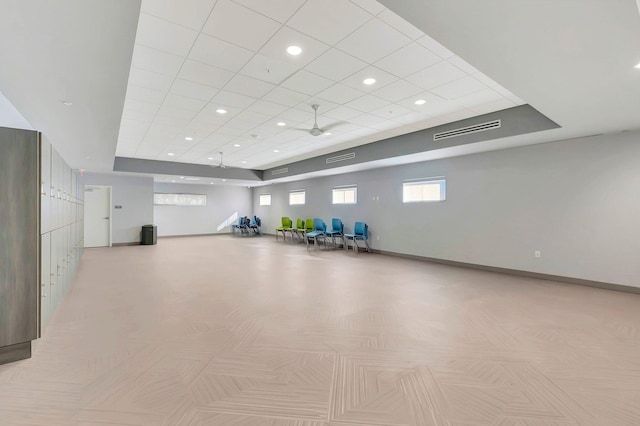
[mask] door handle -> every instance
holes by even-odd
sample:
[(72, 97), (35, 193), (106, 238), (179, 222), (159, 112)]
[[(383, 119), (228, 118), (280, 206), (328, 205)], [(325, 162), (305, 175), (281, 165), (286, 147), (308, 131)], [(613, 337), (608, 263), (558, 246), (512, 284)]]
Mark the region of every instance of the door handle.
[(106, 217), (102, 219), (108, 220), (109, 218), (110, 217)]

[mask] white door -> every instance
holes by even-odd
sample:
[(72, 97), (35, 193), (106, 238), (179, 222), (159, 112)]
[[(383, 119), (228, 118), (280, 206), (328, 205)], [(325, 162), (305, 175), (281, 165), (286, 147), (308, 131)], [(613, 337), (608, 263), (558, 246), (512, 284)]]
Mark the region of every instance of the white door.
[(107, 186), (101, 186), (85, 185), (84, 192), (84, 206), (85, 212), (84, 225), (85, 247), (100, 247), (111, 246), (111, 187)]

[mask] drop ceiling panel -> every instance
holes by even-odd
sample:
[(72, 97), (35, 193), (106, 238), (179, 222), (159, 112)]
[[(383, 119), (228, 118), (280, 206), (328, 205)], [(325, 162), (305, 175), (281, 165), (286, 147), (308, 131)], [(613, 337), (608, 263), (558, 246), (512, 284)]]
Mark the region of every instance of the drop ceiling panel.
[(412, 96), (414, 97), (423, 91), (423, 89), (404, 80), (398, 80), (380, 89), (374, 91), (373, 94), (390, 102), (397, 102)]
[(367, 63), (356, 58), (335, 48), (331, 48), (307, 66), (306, 69), (310, 71), (336, 81), (339, 81), (366, 67)]
[(268, 57), (261, 54), (255, 54), (244, 66), (240, 73), (247, 76), (274, 84), (279, 84), (289, 76), (296, 72), (298, 68), (296, 65), (280, 60)]
[(281, 86), (292, 90), (312, 96), (332, 86), (335, 82), (305, 70), (300, 70), (283, 82)]
[[(262, 48), (259, 53), (270, 58), (288, 63), (297, 69), (303, 67), (318, 57), (330, 48), (329, 46), (304, 34), (289, 27), (283, 26)], [(301, 48), (302, 52), (296, 56), (288, 54), (286, 50), (290, 45), (295, 45)]]
[(288, 109), (288, 107), (277, 103), (272, 102), (262, 99), (260, 99), (248, 107), (248, 110), (257, 112), (269, 115), (273, 117), (277, 116)]
[(168, 76), (175, 77), (179, 71), (185, 59), (183, 56), (176, 55), (148, 47), (139, 44), (135, 46), (132, 61), (132, 67), (168, 75)]
[(271, 0), (267, 1), (261, 0), (235, 0), (236, 2), (273, 19), (281, 23), (285, 23), (295, 12), (298, 8), (304, 4), (306, 0)]
[(448, 62), (444, 61), (428, 68), (424, 69), (406, 77), (406, 80), (416, 85), (428, 90), (459, 79), (468, 75), (458, 68)]
[(471, 76), (468, 76), (432, 89), (431, 92), (448, 100), (453, 100), (482, 90), (487, 88), (486, 86)]
[(129, 84), (162, 92), (167, 92), (173, 80), (173, 78), (169, 76), (136, 68), (132, 68), (129, 77)]
[(351, 2), (357, 5), (363, 9), (367, 11), (373, 15), (376, 15), (380, 13), (385, 10), (385, 7), (375, 0), (351, 0)]
[(404, 46), (411, 42), (410, 39), (379, 19), (374, 18), (363, 25), (350, 35), (336, 45), (340, 49), (368, 63), (373, 63)]
[(232, 107), (240, 110), (244, 109), (250, 105), (258, 99), (248, 96), (244, 95), (223, 90), (220, 90), (216, 96), (212, 99), (211, 104), (220, 107)]
[(265, 95), (276, 87), (274, 84), (259, 80), (239, 74), (236, 74), (232, 80), (225, 86), (225, 90), (236, 93), (259, 98)]
[(138, 25), (138, 30), (136, 38), (136, 43), (144, 46), (153, 48), (183, 57), (186, 57), (194, 41), (198, 35), (198, 31), (193, 30), (163, 19), (158, 18), (145, 13), (141, 13)]
[(377, 15), (377, 17), (392, 27), (413, 40), (420, 38), (424, 35), (424, 33), (408, 22), (401, 18), (393, 12), (388, 9), (386, 9)]
[(359, 97), (364, 95), (364, 92), (357, 90), (353, 88), (340, 83), (338, 83), (321, 92), (317, 94), (317, 97), (330, 101), (335, 103), (342, 104), (346, 103)]
[(183, 79), (175, 79), (171, 87), (170, 93), (178, 95), (206, 101), (210, 101), (218, 91), (217, 88)]
[(376, 64), (377, 67), (397, 76), (402, 78), (443, 61), (440, 57), (418, 43), (412, 42), (378, 61)]
[(347, 121), (354, 117), (361, 115), (362, 111), (357, 110), (343, 105), (333, 109), (324, 114), (326, 116), (334, 119)]
[(187, 80), (216, 88), (222, 88), (229, 81), (233, 78), (233, 73), (216, 67), (192, 60), (187, 60), (183, 66), (178, 76), (181, 79)]
[[(279, 29), (281, 25), (272, 19), (236, 3), (226, 0), (218, 0), (210, 17), (203, 29), (203, 32), (236, 45), (253, 51), (257, 51), (262, 47), (266, 40), (270, 39)], [(242, 26), (237, 24), (242, 22)]]
[(377, 109), (381, 108), (389, 104), (389, 102), (381, 98), (368, 94), (349, 102), (345, 104), (347, 107), (355, 109), (364, 112), (370, 112)]
[(304, 101), (308, 98), (308, 95), (303, 94), (286, 88), (278, 87), (272, 91), (268, 94), (263, 97), (263, 99), (283, 105), (290, 107), (292, 107)]
[[(381, 88), (398, 80), (398, 77), (391, 74), (376, 67), (370, 66), (358, 72), (343, 80), (342, 83), (358, 90), (365, 92), (373, 92)], [(373, 78), (376, 80), (374, 84), (370, 85), (363, 84), (363, 81), (368, 78)]]
[(428, 35), (424, 35), (424, 36), (418, 39), (417, 42), (431, 51), (442, 58), (447, 59), (453, 57), (455, 54), (451, 51), (435, 40)]
[(200, 34), (195, 43), (189, 55), (189, 58), (210, 65), (235, 73), (241, 69), (253, 55), (253, 51), (235, 46), (223, 40), (204, 34)]
[[(363, 24), (371, 18), (371, 15), (357, 6), (347, 0), (315, 0), (308, 1), (287, 21), (287, 25), (314, 38), (330, 45), (337, 43), (351, 33), (356, 28)], [(337, 9), (341, 13), (335, 13)]]
[(163, 0), (161, 1), (142, 1), (141, 10), (146, 13), (175, 23), (199, 32), (210, 13), (217, 0)]

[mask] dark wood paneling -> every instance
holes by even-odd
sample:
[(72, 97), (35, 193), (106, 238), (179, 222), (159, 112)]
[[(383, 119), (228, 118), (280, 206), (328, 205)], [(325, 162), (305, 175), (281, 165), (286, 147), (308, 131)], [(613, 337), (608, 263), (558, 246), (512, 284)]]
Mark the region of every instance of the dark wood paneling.
[(38, 262), (39, 220), (38, 203), (39, 195), (38, 144), (37, 132), (23, 130), (0, 128), (0, 347), (26, 342), (37, 338), (38, 322)]

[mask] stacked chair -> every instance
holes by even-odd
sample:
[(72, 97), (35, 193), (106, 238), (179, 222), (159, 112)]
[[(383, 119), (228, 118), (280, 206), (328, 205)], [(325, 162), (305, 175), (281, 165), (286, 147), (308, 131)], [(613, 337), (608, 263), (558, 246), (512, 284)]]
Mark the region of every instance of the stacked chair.
[(363, 222), (356, 222), (354, 228), (354, 232), (345, 234), (344, 235), (345, 240), (348, 244), (348, 241), (353, 241), (353, 247), (355, 252), (357, 252), (359, 248), (358, 241), (362, 241), (368, 252), (370, 248), (368, 244), (368, 225)]
[(306, 245), (308, 251), (309, 245), (309, 241), (313, 240), (314, 245), (317, 249), (318, 240), (321, 239), (326, 243), (326, 225), (323, 220), (318, 218), (314, 218), (313, 221), (314, 225), (314, 229), (310, 232), (306, 232), (305, 237)]
[(262, 235), (261, 232), (261, 219), (258, 217), (254, 215), (249, 225), (249, 229), (252, 231), (253, 235)]
[(286, 232), (290, 232), (292, 233), (292, 237), (293, 239), (293, 235), (292, 220), (288, 217), (282, 217), (281, 220), (281, 226), (276, 228), (276, 241), (278, 238), (278, 233), (281, 232), (283, 236), (283, 240), (287, 241), (286, 240)]
[(332, 242), (335, 247), (336, 243), (336, 237), (340, 238), (346, 250), (346, 242), (344, 238), (344, 227), (342, 221), (338, 218), (332, 218), (332, 229), (325, 233), (327, 237), (331, 237)]
[(238, 219), (238, 223), (232, 225), (232, 233), (238, 231), (242, 235), (261, 235), (261, 219), (254, 215), (252, 219), (247, 216), (243, 216)]

